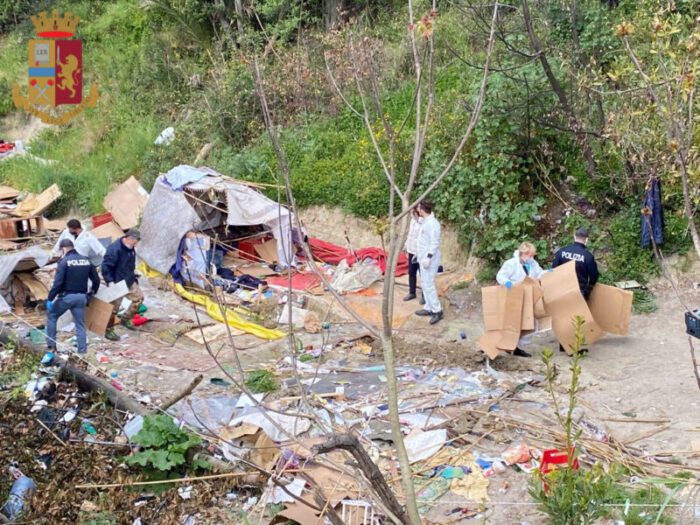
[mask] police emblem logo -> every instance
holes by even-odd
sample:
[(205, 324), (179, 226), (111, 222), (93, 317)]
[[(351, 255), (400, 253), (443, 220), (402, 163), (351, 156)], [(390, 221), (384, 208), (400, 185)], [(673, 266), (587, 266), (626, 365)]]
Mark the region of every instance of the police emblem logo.
[(28, 97), (23, 96), (19, 85), (14, 87), (13, 98), (16, 107), (25, 109), (48, 124), (65, 124), (83, 111), (87, 107), (94, 107), (97, 101), (98, 93), (96, 86), (92, 87), (87, 97), (83, 98), (83, 65), (82, 40), (74, 38), (80, 18), (69, 13), (59, 16), (55, 10), (50, 17), (45, 11), (31, 18), (37, 35), (43, 39), (30, 40), (28, 48)]

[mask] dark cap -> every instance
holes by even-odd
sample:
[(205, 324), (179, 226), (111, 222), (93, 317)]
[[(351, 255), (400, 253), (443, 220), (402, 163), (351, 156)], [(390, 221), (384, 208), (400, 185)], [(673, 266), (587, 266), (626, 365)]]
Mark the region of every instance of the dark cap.
[(62, 248), (74, 248), (74, 242), (69, 239), (62, 239), (59, 244), (59, 247)]
[(125, 236), (127, 237), (131, 237), (137, 240), (141, 239), (140, 231), (137, 229), (133, 228), (128, 230)]
[(583, 238), (587, 239), (589, 236), (589, 230), (584, 227), (580, 227), (582, 228), (578, 228), (575, 232), (575, 237), (579, 238)]

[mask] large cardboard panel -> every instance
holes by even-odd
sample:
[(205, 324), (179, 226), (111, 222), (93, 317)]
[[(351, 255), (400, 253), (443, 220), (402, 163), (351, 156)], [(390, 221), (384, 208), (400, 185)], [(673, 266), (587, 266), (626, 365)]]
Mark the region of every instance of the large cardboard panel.
[(583, 331), (586, 345), (591, 344), (598, 340), (602, 334), (600, 327), (596, 324), (585, 300), (580, 292), (576, 275), (574, 260), (543, 274), (541, 280), (546, 312), (552, 316), (552, 328), (557, 339), (567, 352), (571, 355), (576, 333), (574, 322), (575, 317), (579, 316), (584, 319)]
[(482, 296), (482, 305), (485, 330), (500, 330), (503, 328), (506, 293), (506, 288), (499, 286), (491, 286), (481, 288)]
[(111, 212), (113, 219), (122, 229), (126, 230), (137, 226), (148, 199), (148, 194), (136, 179), (132, 176), (105, 197), (103, 204), (106, 210)]
[(596, 284), (591, 293), (588, 304), (593, 317), (598, 325), (606, 332), (621, 335), (627, 335), (631, 319), (633, 298), (633, 292), (611, 286), (600, 284)]
[(112, 316), (113, 306), (110, 304), (93, 297), (85, 311), (85, 324), (87, 329), (98, 336), (104, 336), (109, 322)]
[(108, 238), (114, 241), (122, 237), (124, 234), (123, 230), (114, 222), (110, 221), (92, 230), (92, 234), (99, 240), (100, 239)]

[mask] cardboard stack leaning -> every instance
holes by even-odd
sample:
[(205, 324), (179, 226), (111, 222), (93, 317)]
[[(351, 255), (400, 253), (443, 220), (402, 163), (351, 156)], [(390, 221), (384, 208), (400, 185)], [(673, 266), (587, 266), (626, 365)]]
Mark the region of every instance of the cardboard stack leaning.
[(478, 342), (479, 347), (491, 360), (504, 352), (513, 352), (521, 336), (535, 331), (536, 321), (540, 332), (552, 328), (558, 342), (570, 353), (575, 337), (574, 317), (581, 316), (584, 320), (583, 330), (586, 344), (595, 343), (605, 332), (621, 335), (627, 335), (631, 316), (633, 293), (612, 286), (596, 284), (587, 303), (581, 294), (575, 271), (575, 263), (572, 261), (542, 275), (539, 283), (529, 278), (508, 290), (501, 286), (483, 287), (482, 294), (485, 332)]

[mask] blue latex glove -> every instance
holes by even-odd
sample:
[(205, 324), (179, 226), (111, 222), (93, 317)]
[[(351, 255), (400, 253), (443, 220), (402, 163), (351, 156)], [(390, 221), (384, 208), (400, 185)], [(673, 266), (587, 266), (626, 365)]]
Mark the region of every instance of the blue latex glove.
[(506, 289), (511, 289), (513, 285), (513, 284), (509, 279), (505, 284)]
[(47, 311), (51, 311), (53, 305), (53, 301), (47, 300), (46, 303), (46, 307)]

